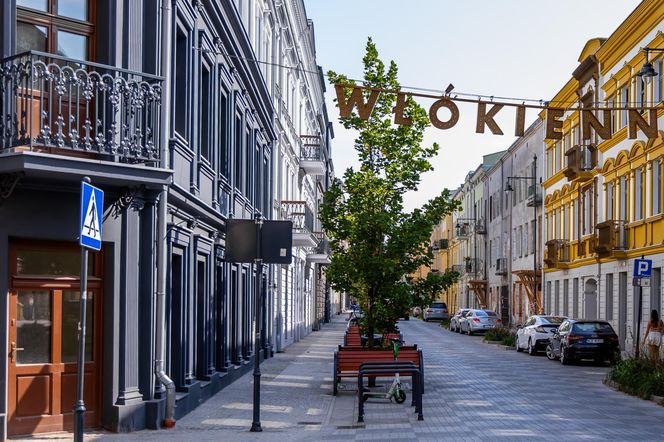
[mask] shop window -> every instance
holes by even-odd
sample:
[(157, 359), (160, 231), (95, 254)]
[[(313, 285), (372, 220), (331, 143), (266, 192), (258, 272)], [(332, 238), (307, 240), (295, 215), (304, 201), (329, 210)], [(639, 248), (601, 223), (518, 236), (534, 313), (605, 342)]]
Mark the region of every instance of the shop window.
[(606, 307), (605, 320), (613, 320), (613, 295), (614, 297), (613, 288), (613, 274), (610, 273), (606, 275), (606, 295), (605, 293), (606, 301), (605, 303)]

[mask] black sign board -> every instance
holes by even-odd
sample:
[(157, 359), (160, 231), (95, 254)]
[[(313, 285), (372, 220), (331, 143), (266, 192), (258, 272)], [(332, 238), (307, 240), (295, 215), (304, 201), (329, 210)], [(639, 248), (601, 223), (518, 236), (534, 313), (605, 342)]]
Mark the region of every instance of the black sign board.
[(292, 221), (263, 221), (260, 231), (261, 239), (261, 256), (257, 256), (257, 238), (259, 227), (254, 220), (231, 219), (227, 221), (225, 262), (252, 262), (257, 258), (262, 258), (264, 264), (290, 264), (292, 260)]

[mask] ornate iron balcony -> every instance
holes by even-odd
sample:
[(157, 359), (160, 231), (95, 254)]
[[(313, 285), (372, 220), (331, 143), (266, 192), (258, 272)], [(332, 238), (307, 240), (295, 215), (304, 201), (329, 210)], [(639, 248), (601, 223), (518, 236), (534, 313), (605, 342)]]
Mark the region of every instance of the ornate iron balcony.
[(72, 59), (33, 51), (3, 59), (0, 71), (1, 78), (0, 87), (0, 151), (15, 150), (25, 150), (64, 153), (73, 151), (84, 154), (108, 156), (123, 162), (155, 162), (159, 160), (162, 79), (155, 76), (91, 62)]
[(313, 212), (305, 201), (281, 201), (281, 207), (282, 219), (293, 221), (293, 232), (302, 232), (313, 233), (314, 229), (314, 217)]

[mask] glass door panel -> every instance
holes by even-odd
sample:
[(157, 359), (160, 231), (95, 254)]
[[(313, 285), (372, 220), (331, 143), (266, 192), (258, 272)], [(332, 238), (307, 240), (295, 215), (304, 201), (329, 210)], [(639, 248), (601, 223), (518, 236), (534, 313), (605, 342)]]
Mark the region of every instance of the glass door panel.
[[(63, 291), (61, 304), (62, 318), (62, 328), (61, 359), (63, 363), (77, 362), (78, 356), (78, 338), (79, 332), (78, 328), (80, 313), (80, 291)], [(85, 351), (85, 362), (93, 361), (94, 323), (94, 293), (89, 291), (86, 306), (86, 328)]]
[(22, 290), (18, 291), (17, 308), (16, 331), (16, 348), (11, 350), (15, 352), (17, 364), (38, 364), (51, 362), (52, 309), (51, 294), (50, 290)]

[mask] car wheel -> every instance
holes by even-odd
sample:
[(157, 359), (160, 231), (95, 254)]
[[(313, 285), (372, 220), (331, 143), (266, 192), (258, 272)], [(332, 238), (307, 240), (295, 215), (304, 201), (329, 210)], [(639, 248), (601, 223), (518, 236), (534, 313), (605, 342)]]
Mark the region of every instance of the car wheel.
[(529, 338), (528, 342), (528, 346), (527, 348), (528, 354), (532, 356), (536, 355), (536, 349), (534, 345), (533, 347), (532, 341), (533, 340)]
[(523, 348), (521, 348), (519, 344), (519, 339), (517, 334), (515, 342), (516, 351), (519, 352), (523, 352)]
[(561, 346), (560, 355), (560, 361), (562, 365), (570, 365), (572, 362), (571, 358), (567, 357), (565, 353), (565, 349)]
[(546, 347), (546, 355), (549, 360), (555, 360), (556, 358), (556, 357), (551, 344), (549, 342)]

